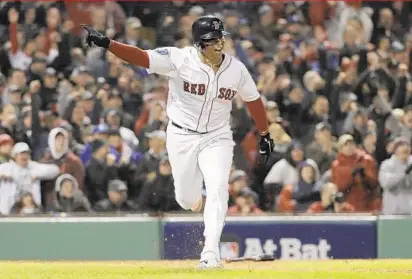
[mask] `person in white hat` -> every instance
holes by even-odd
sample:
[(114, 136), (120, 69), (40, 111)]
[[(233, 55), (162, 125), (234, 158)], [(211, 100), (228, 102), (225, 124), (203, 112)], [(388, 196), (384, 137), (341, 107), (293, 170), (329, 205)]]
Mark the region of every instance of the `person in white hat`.
[(39, 163), (31, 160), (30, 155), (31, 150), (27, 143), (19, 142), (14, 145), (11, 154), (12, 160), (6, 163), (0, 164), (0, 214), (4, 215), (8, 215), (12, 206), (18, 199), (21, 193), (26, 192), (31, 193), (36, 204), (41, 205), (41, 198), (40, 181), (45, 180), (54, 179), (60, 172), (58, 165)]

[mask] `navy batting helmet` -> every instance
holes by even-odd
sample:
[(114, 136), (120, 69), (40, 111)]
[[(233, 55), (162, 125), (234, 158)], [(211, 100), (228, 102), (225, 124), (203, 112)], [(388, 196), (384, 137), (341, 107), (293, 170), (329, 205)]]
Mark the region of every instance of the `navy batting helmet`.
[(217, 17), (210, 15), (206, 15), (208, 16), (203, 16), (196, 19), (192, 25), (192, 36), (195, 44), (200, 45), (202, 41), (207, 40), (219, 38), (223, 36), (230, 34), (224, 30), (223, 22)]

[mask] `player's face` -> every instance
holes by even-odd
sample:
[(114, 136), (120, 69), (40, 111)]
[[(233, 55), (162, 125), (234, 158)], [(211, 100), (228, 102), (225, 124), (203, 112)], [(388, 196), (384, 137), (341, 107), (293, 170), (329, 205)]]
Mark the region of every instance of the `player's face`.
[(206, 40), (203, 41), (205, 45), (205, 47), (203, 51), (206, 57), (219, 57), (222, 55), (224, 46), (225, 44), (225, 40), (223, 36), (222, 37), (214, 39)]

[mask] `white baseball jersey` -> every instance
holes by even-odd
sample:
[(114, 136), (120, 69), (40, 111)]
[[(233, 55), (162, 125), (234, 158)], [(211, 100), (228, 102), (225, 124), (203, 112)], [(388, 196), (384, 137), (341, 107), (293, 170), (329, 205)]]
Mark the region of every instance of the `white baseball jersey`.
[(201, 133), (213, 131), (229, 124), (230, 118), (230, 112), (232, 108), (232, 100), (236, 94), (240, 94), (241, 98), (246, 102), (254, 101), (260, 97), (258, 90), (250, 74), (242, 62), (236, 58), (226, 53), (222, 64), (216, 73), (208, 66), (202, 62), (199, 56), (198, 51), (195, 47), (175, 48), (177, 47), (168, 47), (152, 50), (148, 50), (150, 65), (148, 72), (168, 76), (169, 78), (169, 90), (167, 106), (167, 113), (170, 120), (181, 126)]

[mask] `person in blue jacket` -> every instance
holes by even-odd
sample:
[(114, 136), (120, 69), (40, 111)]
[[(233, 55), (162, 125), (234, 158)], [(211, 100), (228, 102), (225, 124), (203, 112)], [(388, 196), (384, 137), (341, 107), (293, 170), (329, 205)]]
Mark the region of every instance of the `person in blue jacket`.
[[(93, 140), (99, 140), (108, 141), (109, 133), (109, 129), (108, 125), (104, 124), (100, 124), (95, 126), (92, 133), (93, 135)], [(85, 146), (84, 150), (80, 157), (83, 164), (86, 165), (91, 158), (92, 156), (92, 151), (91, 144), (87, 143)], [(117, 152), (115, 148), (110, 146), (109, 149), (109, 154), (112, 154), (116, 156), (116, 162), (117, 164), (120, 160), (120, 156), (119, 152)]]

